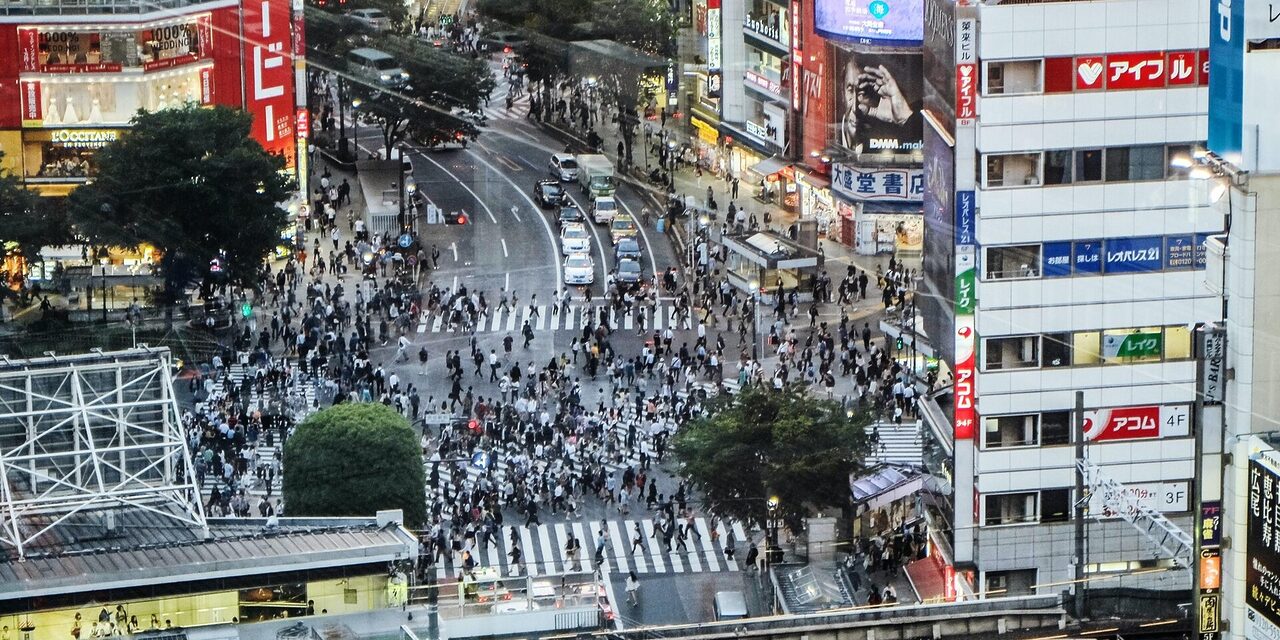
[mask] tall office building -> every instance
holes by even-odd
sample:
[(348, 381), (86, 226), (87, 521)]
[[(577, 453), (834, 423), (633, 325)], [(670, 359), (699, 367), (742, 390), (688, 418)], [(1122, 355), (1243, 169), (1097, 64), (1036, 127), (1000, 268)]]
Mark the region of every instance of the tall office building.
[[(1190, 538), (1195, 485), (1193, 409), (1196, 393), (1195, 327), (1223, 318), (1222, 297), (1202, 286), (1207, 237), (1224, 229), (1223, 215), (1209, 207), (1203, 183), (1190, 179), (1192, 159), (1207, 137), (1209, 4), (1192, 0), (1110, 0), (1099, 2), (1025, 2), (925, 0), (926, 276), (918, 296), (929, 336), (955, 385), (930, 400), (924, 413), (945, 459), (939, 470), (954, 479), (951, 555), (956, 572), (978, 593), (1063, 592), (1077, 577), (1077, 550), (1084, 551), (1081, 571), (1091, 587), (1187, 590)], [(1077, 438), (1087, 459), (1084, 490), (1077, 490)], [(1085, 507), (1083, 536), (1076, 536), (1077, 506)], [(1076, 416), (1077, 392), (1083, 393), (1083, 419)]]

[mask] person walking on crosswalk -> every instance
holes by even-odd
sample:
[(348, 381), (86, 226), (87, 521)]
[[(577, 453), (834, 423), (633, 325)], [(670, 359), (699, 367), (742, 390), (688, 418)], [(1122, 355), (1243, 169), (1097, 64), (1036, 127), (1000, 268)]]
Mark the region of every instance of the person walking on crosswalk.
[(644, 540), (645, 536), (639, 522), (634, 523), (634, 530), (630, 554), (635, 555), (637, 547), (638, 548), (645, 552)]
[(605, 559), (605, 550), (609, 543), (609, 531), (606, 524), (602, 519), (600, 527), (596, 533), (596, 538), (597, 542), (594, 560), (597, 567), (603, 566)]
[(570, 571), (581, 571), (581, 562), (579, 558), (579, 554), (581, 546), (577, 536), (571, 536), (565, 546), (565, 553), (570, 565)]
[(533, 330), (528, 319), (523, 323), (522, 334), (524, 338), (523, 348), (528, 349), (530, 344), (534, 337)]

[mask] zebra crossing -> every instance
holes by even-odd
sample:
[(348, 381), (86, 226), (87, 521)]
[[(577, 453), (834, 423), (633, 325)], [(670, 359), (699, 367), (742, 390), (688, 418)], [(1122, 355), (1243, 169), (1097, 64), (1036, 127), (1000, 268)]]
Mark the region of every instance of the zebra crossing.
[[(639, 574), (729, 572), (743, 570), (742, 561), (725, 555), (725, 544), (732, 530), (736, 551), (741, 553), (750, 539), (741, 523), (717, 522), (714, 536), (707, 517), (695, 517), (693, 531), (686, 536), (682, 547), (677, 534), (672, 540), (672, 548), (667, 547), (652, 518), (628, 518), (586, 522), (578, 521), (502, 527), (501, 531), (486, 542), (479, 541), (470, 552), (478, 567), (495, 568), (504, 576), (527, 574), (534, 577), (595, 570), (622, 573), (633, 571)], [(455, 576), (461, 571), (462, 553), (434, 549), (429, 553), (439, 580)], [(566, 547), (571, 538), (577, 538), (581, 550), (574, 559)], [(511, 551), (513, 540), (522, 558), (519, 570), (513, 565)], [(596, 550), (603, 545), (602, 562), (596, 565)], [(637, 524), (644, 536), (635, 544)]]
[(873, 438), (874, 445), (871, 452), (866, 458), (866, 465), (871, 466), (884, 463), (893, 464), (921, 465), (923, 461), (923, 440), (921, 434), (922, 422), (916, 421), (896, 425), (891, 422), (881, 422), (870, 424), (865, 428), (868, 436)]
[[(479, 316), (474, 325), (475, 331), (481, 333), (518, 333), (527, 321), (535, 331), (580, 331), (602, 315), (608, 318), (609, 326), (618, 329), (632, 331), (643, 329), (647, 331), (670, 329), (677, 330), (689, 330), (693, 328), (691, 319), (687, 316), (678, 316), (674, 305), (659, 304), (655, 306), (638, 305), (629, 313), (609, 305), (572, 304), (566, 309), (553, 309), (551, 305), (537, 305), (532, 309), (527, 305), (512, 309), (491, 309), (487, 314)], [(417, 333), (463, 333), (466, 329), (459, 325), (449, 326), (444, 313), (423, 313), (417, 326)]]

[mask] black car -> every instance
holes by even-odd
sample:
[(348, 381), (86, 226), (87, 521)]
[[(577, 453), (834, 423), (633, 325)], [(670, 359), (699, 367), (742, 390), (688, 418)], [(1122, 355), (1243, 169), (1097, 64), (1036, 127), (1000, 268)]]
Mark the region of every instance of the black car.
[(558, 227), (563, 227), (567, 224), (576, 222), (581, 223), (585, 223), (585, 217), (579, 208), (573, 205), (568, 205), (560, 207), (557, 220)]
[(617, 264), (615, 280), (620, 291), (641, 290), (646, 288), (647, 284), (644, 279), (642, 268), (637, 260), (626, 258), (622, 258)]
[(560, 205), (564, 203), (566, 196), (563, 188), (557, 180), (540, 180), (535, 184), (534, 191), (535, 198), (542, 208), (548, 208)]
[(639, 260), (642, 254), (639, 242), (636, 237), (623, 237), (615, 246), (615, 256), (620, 260), (626, 258), (630, 258), (635, 260)]

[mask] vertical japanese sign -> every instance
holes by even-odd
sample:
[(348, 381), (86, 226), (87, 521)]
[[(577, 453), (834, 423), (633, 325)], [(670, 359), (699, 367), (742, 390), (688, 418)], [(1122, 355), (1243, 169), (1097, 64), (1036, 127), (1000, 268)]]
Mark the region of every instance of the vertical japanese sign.
[(35, 72), (40, 70), (39, 45), (39, 33), (37, 29), (31, 28), (19, 28), (17, 32), (19, 44), (19, 72)]
[(1275, 637), (1280, 630), (1280, 476), (1273, 461), (1275, 451), (1264, 451), (1249, 461), (1245, 600), (1248, 610), (1245, 637)]
[(976, 221), (976, 200), (974, 191), (967, 190), (955, 192), (955, 235), (956, 239), (955, 300), (955, 339), (954, 434), (956, 440), (973, 439), (977, 419), (976, 406), (976, 348), (977, 342), (975, 317), (976, 303), (976, 256), (977, 250), (975, 229)]
[(796, 112), (800, 111), (802, 104), (802, 89), (803, 65), (804, 59), (802, 50), (801, 5), (799, 0), (792, 0), (790, 4), (790, 32), (792, 72), (791, 77), (791, 92), (792, 110)]
[(1234, 2), (1212, 2), (1210, 8), (1209, 31), (1209, 59), (1208, 128), (1207, 147), (1220, 155), (1239, 154), (1243, 147), (1243, 86), (1245, 26), (1244, 22), (1245, 2), (1241, 0)]
[(956, 88), (956, 119), (963, 124), (969, 124), (978, 115), (978, 92), (977, 88), (978, 78), (976, 46), (976, 19), (966, 18), (956, 21), (957, 31), (955, 36)]
[(21, 117), (24, 126), (41, 126), (43, 121), (42, 110), (41, 85), (39, 81), (22, 81), (20, 85), (21, 99)]
[(291, 25), (291, 14), (289, 0), (250, 0), (244, 3), (243, 18), (245, 75), (247, 88), (245, 101), (246, 109), (253, 117), (251, 134), (267, 151), (285, 155), (289, 169), (294, 166), (295, 145), (294, 134), (294, 104)]

